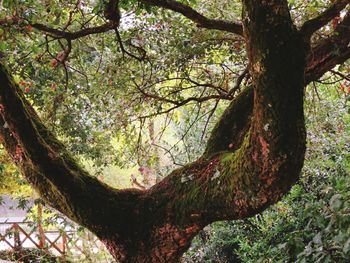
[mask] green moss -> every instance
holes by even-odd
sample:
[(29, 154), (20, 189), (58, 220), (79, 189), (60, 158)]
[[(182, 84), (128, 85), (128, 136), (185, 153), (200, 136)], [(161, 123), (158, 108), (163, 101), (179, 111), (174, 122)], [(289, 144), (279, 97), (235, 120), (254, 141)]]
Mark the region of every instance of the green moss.
[[(252, 166), (252, 162), (249, 158), (250, 138), (250, 132), (245, 137), (240, 148), (234, 152), (224, 152), (203, 163), (201, 169), (197, 172), (200, 173), (204, 170), (209, 174), (196, 174), (193, 179), (185, 182), (181, 182), (182, 172), (186, 175), (193, 174), (192, 168), (188, 168), (180, 172), (174, 181), (177, 191), (179, 197), (173, 201), (174, 209), (179, 212), (177, 216), (178, 220), (187, 220), (190, 214), (213, 209), (214, 211), (218, 207), (232, 207), (232, 203), (239, 189), (244, 195), (253, 197), (254, 193), (250, 190), (256, 176), (254, 172), (255, 167)], [(210, 167), (210, 163), (213, 165), (209, 171), (203, 167)]]

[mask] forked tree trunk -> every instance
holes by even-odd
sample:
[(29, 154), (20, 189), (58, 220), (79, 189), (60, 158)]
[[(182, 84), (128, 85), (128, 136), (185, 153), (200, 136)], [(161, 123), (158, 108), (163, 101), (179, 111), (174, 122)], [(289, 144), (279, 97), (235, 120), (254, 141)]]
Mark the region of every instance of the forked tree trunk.
[[(226, 110), (213, 131), (204, 154), (196, 161), (172, 172), (171, 174), (148, 190), (142, 191), (134, 189), (116, 190), (89, 176), (67, 152), (65, 148), (42, 123), (31, 106), (26, 100), (4, 66), (0, 65), (0, 139), (24, 175), (46, 202), (73, 220), (95, 233), (104, 243), (113, 256), (121, 262), (136, 263), (179, 262), (182, 255), (188, 248), (194, 236), (205, 226), (213, 221), (245, 218), (260, 212), (280, 199), (298, 179), (303, 163), (305, 151), (305, 129), (303, 111), (303, 96), (305, 80), (312, 81), (312, 72), (325, 72), (340, 61), (332, 57), (333, 52), (321, 52), (326, 45), (320, 47), (320, 57), (308, 59), (308, 69), (304, 75), (307, 46), (302, 35), (295, 28), (290, 17), (287, 0), (256, 1), (243, 0), (244, 10), (243, 14), (245, 41), (247, 45), (252, 85), (241, 93)], [(342, 47), (346, 49), (347, 43), (343, 42)], [(343, 20), (349, 22), (349, 15)], [(327, 64), (323, 58), (327, 56)]]

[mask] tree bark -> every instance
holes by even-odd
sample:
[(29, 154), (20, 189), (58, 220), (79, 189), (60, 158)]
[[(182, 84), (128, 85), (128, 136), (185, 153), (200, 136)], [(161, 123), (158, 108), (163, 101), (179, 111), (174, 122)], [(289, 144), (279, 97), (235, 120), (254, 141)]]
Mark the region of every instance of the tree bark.
[[(70, 218), (95, 233), (104, 243), (113, 256), (121, 262), (178, 262), (190, 245), (192, 239), (205, 225), (218, 220), (229, 220), (249, 217), (260, 212), (280, 199), (298, 179), (303, 163), (305, 151), (305, 128), (303, 112), (304, 86), (310, 81), (321, 75), (350, 56), (347, 47), (349, 40), (349, 28), (339, 29), (346, 38), (341, 43), (343, 53), (337, 57), (333, 54), (336, 35), (312, 49), (318, 57), (310, 57), (309, 44), (293, 24), (289, 13), (287, 1), (277, 0), (263, 1), (243, 0), (243, 25), (252, 81), (252, 85), (238, 96), (227, 109), (212, 132), (205, 153), (196, 161), (175, 171), (148, 190), (143, 191), (134, 189), (116, 190), (89, 176), (67, 152), (65, 148), (43, 124), (12, 78), (5, 66), (0, 65), (0, 139), (24, 175), (46, 202)], [(348, 14), (342, 25), (349, 23)]]

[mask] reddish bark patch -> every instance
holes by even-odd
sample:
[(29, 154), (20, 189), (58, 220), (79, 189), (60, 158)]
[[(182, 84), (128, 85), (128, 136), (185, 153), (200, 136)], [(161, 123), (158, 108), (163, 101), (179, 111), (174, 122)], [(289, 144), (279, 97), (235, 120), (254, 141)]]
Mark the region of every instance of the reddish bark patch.
[(16, 163), (18, 162), (22, 162), (23, 158), (23, 151), (20, 145), (16, 145), (15, 154), (13, 158)]
[(264, 162), (264, 163), (268, 160), (268, 156), (270, 151), (269, 149), (269, 145), (261, 135), (259, 136), (258, 137), (259, 141), (261, 145), (261, 149)]

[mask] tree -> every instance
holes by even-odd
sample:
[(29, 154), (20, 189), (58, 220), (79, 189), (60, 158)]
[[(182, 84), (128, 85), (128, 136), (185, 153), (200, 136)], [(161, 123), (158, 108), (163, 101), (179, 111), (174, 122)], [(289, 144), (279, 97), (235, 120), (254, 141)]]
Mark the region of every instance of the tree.
[[(203, 227), (215, 221), (241, 219), (257, 214), (278, 201), (298, 179), (303, 163), (305, 151), (305, 128), (303, 111), (304, 89), (310, 82), (318, 79), (337, 65), (342, 64), (350, 57), (350, 14), (348, 10), (341, 20), (338, 14), (348, 6), (348, 0), (333, 1), (321, 14), (305, 22), (298, 29), (291, 17), (290, 9), (286, 0), (257, 1), (243, 0), (242, 23), (207, 18), (184, 3), (175, 1), (139, 0), (146, 6), (155, 6), (181, 13), (200, 27), (230, 32), (239, 36), (246, 46), (250, 84), (234, 98), (212, 131), (204, 153), (198, 160), (174, 171), (148, 190), (127, 189), (116, 190), (92, 177), (80, 167), (64, 146), (43, 123), (12, 77), (10, 72), (2, 62), (0, 74), (0, 106), (1, 120), (0, 131), (2, 143), (26, 178), (46, 202), (73, 220), (95, 233), (105, 244), (113, 256), (121, 262), (178, 262), (190, 245), (192, 239)], [(57, 39), (66, 41), (67, 45), (52, 63), (54, 67), (60, 63), (64, 65), (71, 51), (73, 41), (94, 34), (115, 30), (122, 52), (139, 60), (144, 59), (144, 52), (136, 47), (140, 57), (124, 49), (118, 30), (120, 19), (118, 8), (119, 1), (112, 0), (103, 5), (105, 24), (72, 32), (64, 29), (60, 30), (41, 24), (28, 22), (29, 29), (35, 28)], [(323, 39), (319, 39), (313, 35), (334, 19), (337, 19), (333, 32)], [(20, 25), (25, 21), (12, 17), (0, 21), (4, 25)], [(186, 99), (179, 102), (169, 101), (177, 106), (185, 105)], [(241, 75), (237, 83), (243, 80)]]

